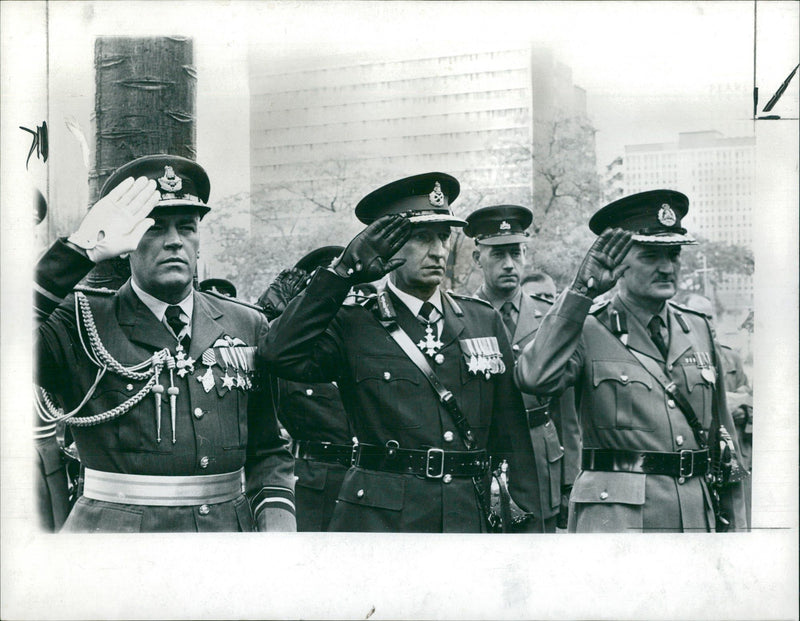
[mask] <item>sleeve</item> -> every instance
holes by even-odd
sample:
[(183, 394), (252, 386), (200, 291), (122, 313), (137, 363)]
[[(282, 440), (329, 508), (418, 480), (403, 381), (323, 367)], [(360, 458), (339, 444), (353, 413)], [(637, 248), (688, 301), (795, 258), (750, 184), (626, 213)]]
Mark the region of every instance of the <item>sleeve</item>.
[(575, 400), (574, 387), (569, 387), (557, 398), (553, 400), (552, 409), (552, 418), (555, 425), (564, 450), (564, 464), (562, 470), (562, 489), (572, 486), (580, 470), (582, 441), (579, 420)]
[(582, 367), (583, 347), (581, 338), (583, 325), (592, 303), (590, 298), (566, 289), (559, 297), (542, 321), (534, 339), (525, 347), (519, 358), (515, 372), (516, 383), (522, 391), (543, 396), (556, 396), (575, 383)]
[[(246, 482), (246, 493), (259, 531), (296, 531), (294, 487), (294, 461), (287, 442), (281, 435), (272, 399), (271, 382), (262, 365), (260, 365), (258, 387), (250, 395), (248, 401), (248, 438), (245, 468)], [(266, 320), (262, 318), (260, 343), (268, 331)]]
[(336, 380), (340, 372), (343, 347), (336, 328), (335, 319), (350, 289), (350, 283), (330, 270), (320, 269), (315, 275), (304, 291), (292, 300), (281, 315), (272, 325), (264, 345), (258, 355), (265, 360), (271, 372), (280, 377), (291, 380), (316, 383)]

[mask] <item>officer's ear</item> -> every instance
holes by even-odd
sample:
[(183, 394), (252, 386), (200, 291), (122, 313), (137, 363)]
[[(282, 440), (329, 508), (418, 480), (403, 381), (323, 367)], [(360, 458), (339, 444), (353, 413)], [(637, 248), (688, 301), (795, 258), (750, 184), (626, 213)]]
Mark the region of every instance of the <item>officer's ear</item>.
[(480, 267), (480, 258), (481, 252), (480, 254), (480, 249), (476, 247), (473, 251), (472, 254), (473, 259), (476, 264)]

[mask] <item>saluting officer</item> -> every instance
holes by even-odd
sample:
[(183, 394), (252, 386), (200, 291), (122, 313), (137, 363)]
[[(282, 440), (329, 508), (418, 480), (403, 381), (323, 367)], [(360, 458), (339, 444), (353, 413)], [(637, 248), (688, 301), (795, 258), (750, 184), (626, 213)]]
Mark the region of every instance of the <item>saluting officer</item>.
[[(314, 383), (290, 381), (272, 377), (273, 395), (278, 417), (292, 438), (292, 448), (295, 459), (297, 522), (298, 531), (326, 531), (330, 522), (341, 485), (352, 458), (353, 435), (335, 382)], [(326, 267), (345, 250), (342, 246), (325, 246), (314, 250), (302, 257), (293, 268), (282, 271), (259, 300), (267, 309), (267, 316), (273, 321), (296, 294), (300, 292), (316, 269)]]
[[(69, 531), (238, 531), (295, 529), (292, 458), (283, 440), (267, 394), (259, 389), (255, 352), (268, 330), (266, 318), (247, 304), (192, 289), (199, 242), (198, 223), (207, 212), (210, 183), (204, 170), (194, 161), (170, 155), (152, 155), (137, 159), (114, 171), (101, 190), (101, 197), (72, 236), (57, 241), (38, 263), (36, 272), (37, 374), (43, 417), (49, 421), (64, 418), (71, 427), (85, 472), (84, 489), (62, 530)], [(129, 253), (132, 277), (118, 292), (72, 290), (96, 262)]]
[[(512, 379), (513, 358), (501, 319), (488, 303), (447, 293), (440, 289), (450, 245), (451, 227), (466, 224), (452, 214), (449, 207), (460, 191), (457, 179), (443, 173), (429, 173), (397, 180), (370, 193), (357, 204), (356, 217), (369, 226), (356, 236), (331, 268), (319, 270), (303, 293), (293, 300), (272, 327), (266, 354), (276, 374), (298, 381), (336, 381), (358, 440), (329, 529), (337, 531), (480, 532), (486, 531), (488, 454), (510, 462), (510, 489), (518, 506), (529, 512), (535, 491), (525, 474), (534, 468), (522, 401)], [(353, 284), (377, 281), (389, 271), (389, 280), (369, 305), (342, 305)]]
[[(533, 342), (524, 349), (515, 374), (522, 389), (544, 396), (555, 395), (574, 384), (583, 435), (582, 469), (572, 488), (570, 530), (580, 532), (705, 531), (746, 528), (733, 424), (725, 404), (725, 391), (710, 326), (704, 316), (671, 303), (678, 284), (681, 245), (696, 243), (680, 224), (688, 209), (688, 197), (673, 190), (654, 190), (625, 197), (602, 208), (590, 219), (589, 228), (598, 235), (572, 283), (560, 296), (543, 321)], [(592, 307), (592, 299), (609, 290), (618, 281), (620, 290), (611, 301)]]
[[(476, 297), (488, 301), (499, 312), (508, 331), (515, 359), (527, 343), (533, 340), (541, 320), (551, 307), (552, 302), (541, 297), (524, 293), (520, 284), (526, 261), (528, 237), (527, 230), (534, 216), (528, 208), (515, 205), (498, 205), (480, 208), (469, 214), (464, 232), (475, 240), (476, 248), (473, 252), (473, 259), (483, 272), (484, 282), (475, 293)], [(551, 409), (558, 408), (562, 424), (569, 424), (564, 420), (571, 417), (574, 429), (578, 424), (574, 406), (568, 397), (557, 400), (541, 399), (531, 394), (523, 394), (535, 459), (535, 471), (528, 476), (535, 478), (539, 489), (533, 508), (533, 521), (525, 528), (527, 532), (555, 532), (563, 496), (566, 511), (566, 499), (578, 469), (572, 468), (572, 479), (567, 480), (569, 469), (565, 467), (565, 450), (550, 414)], [(577, 445), (567, 457), (575, 464), (579, 458)], [(570, 434), (571, 439), (577, 436)]]

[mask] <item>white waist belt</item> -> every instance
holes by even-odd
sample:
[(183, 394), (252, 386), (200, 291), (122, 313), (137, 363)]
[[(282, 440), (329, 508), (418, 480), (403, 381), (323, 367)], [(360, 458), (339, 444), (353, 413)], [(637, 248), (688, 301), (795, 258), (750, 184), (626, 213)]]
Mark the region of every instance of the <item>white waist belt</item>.
[(228, 473), (207, 475), (181, 476), (133, 475), (100, 471), (85, 468), (84, 497), (109, 502), (138, 505), (167, 506), (185, 506), (222, 503), (232, 500), (244, 493), (244, 468)]

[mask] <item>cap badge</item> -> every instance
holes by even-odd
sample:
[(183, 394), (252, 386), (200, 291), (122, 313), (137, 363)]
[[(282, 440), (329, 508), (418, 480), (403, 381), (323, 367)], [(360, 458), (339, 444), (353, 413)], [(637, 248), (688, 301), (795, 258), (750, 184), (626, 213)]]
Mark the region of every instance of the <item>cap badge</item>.
[(432, 206), (436, 207), (440, 207), (444, 206), (444, 202), (445, 198), (443, 193), (439, 182), (435, 182), (434, 189), (429, 195), (429, 201)]
[(499, 230), (502, 231), (506, 231), (511, 230), (511, 226), (508, 222), (504, 220), (499, 226)]
[(665, 226), (673, 226), (677, 221), (676, 215), (668, 203), (663, 203), (660, 208), (657, 216), (660, 223)]
[(182, 188), (182, 179), (176, 175), (172, 167), (170, 166), (165, 166), (165, 171), (164, 176), (158, 179), (159, 188), (164, 192), (173, 193), (179, 192)]

